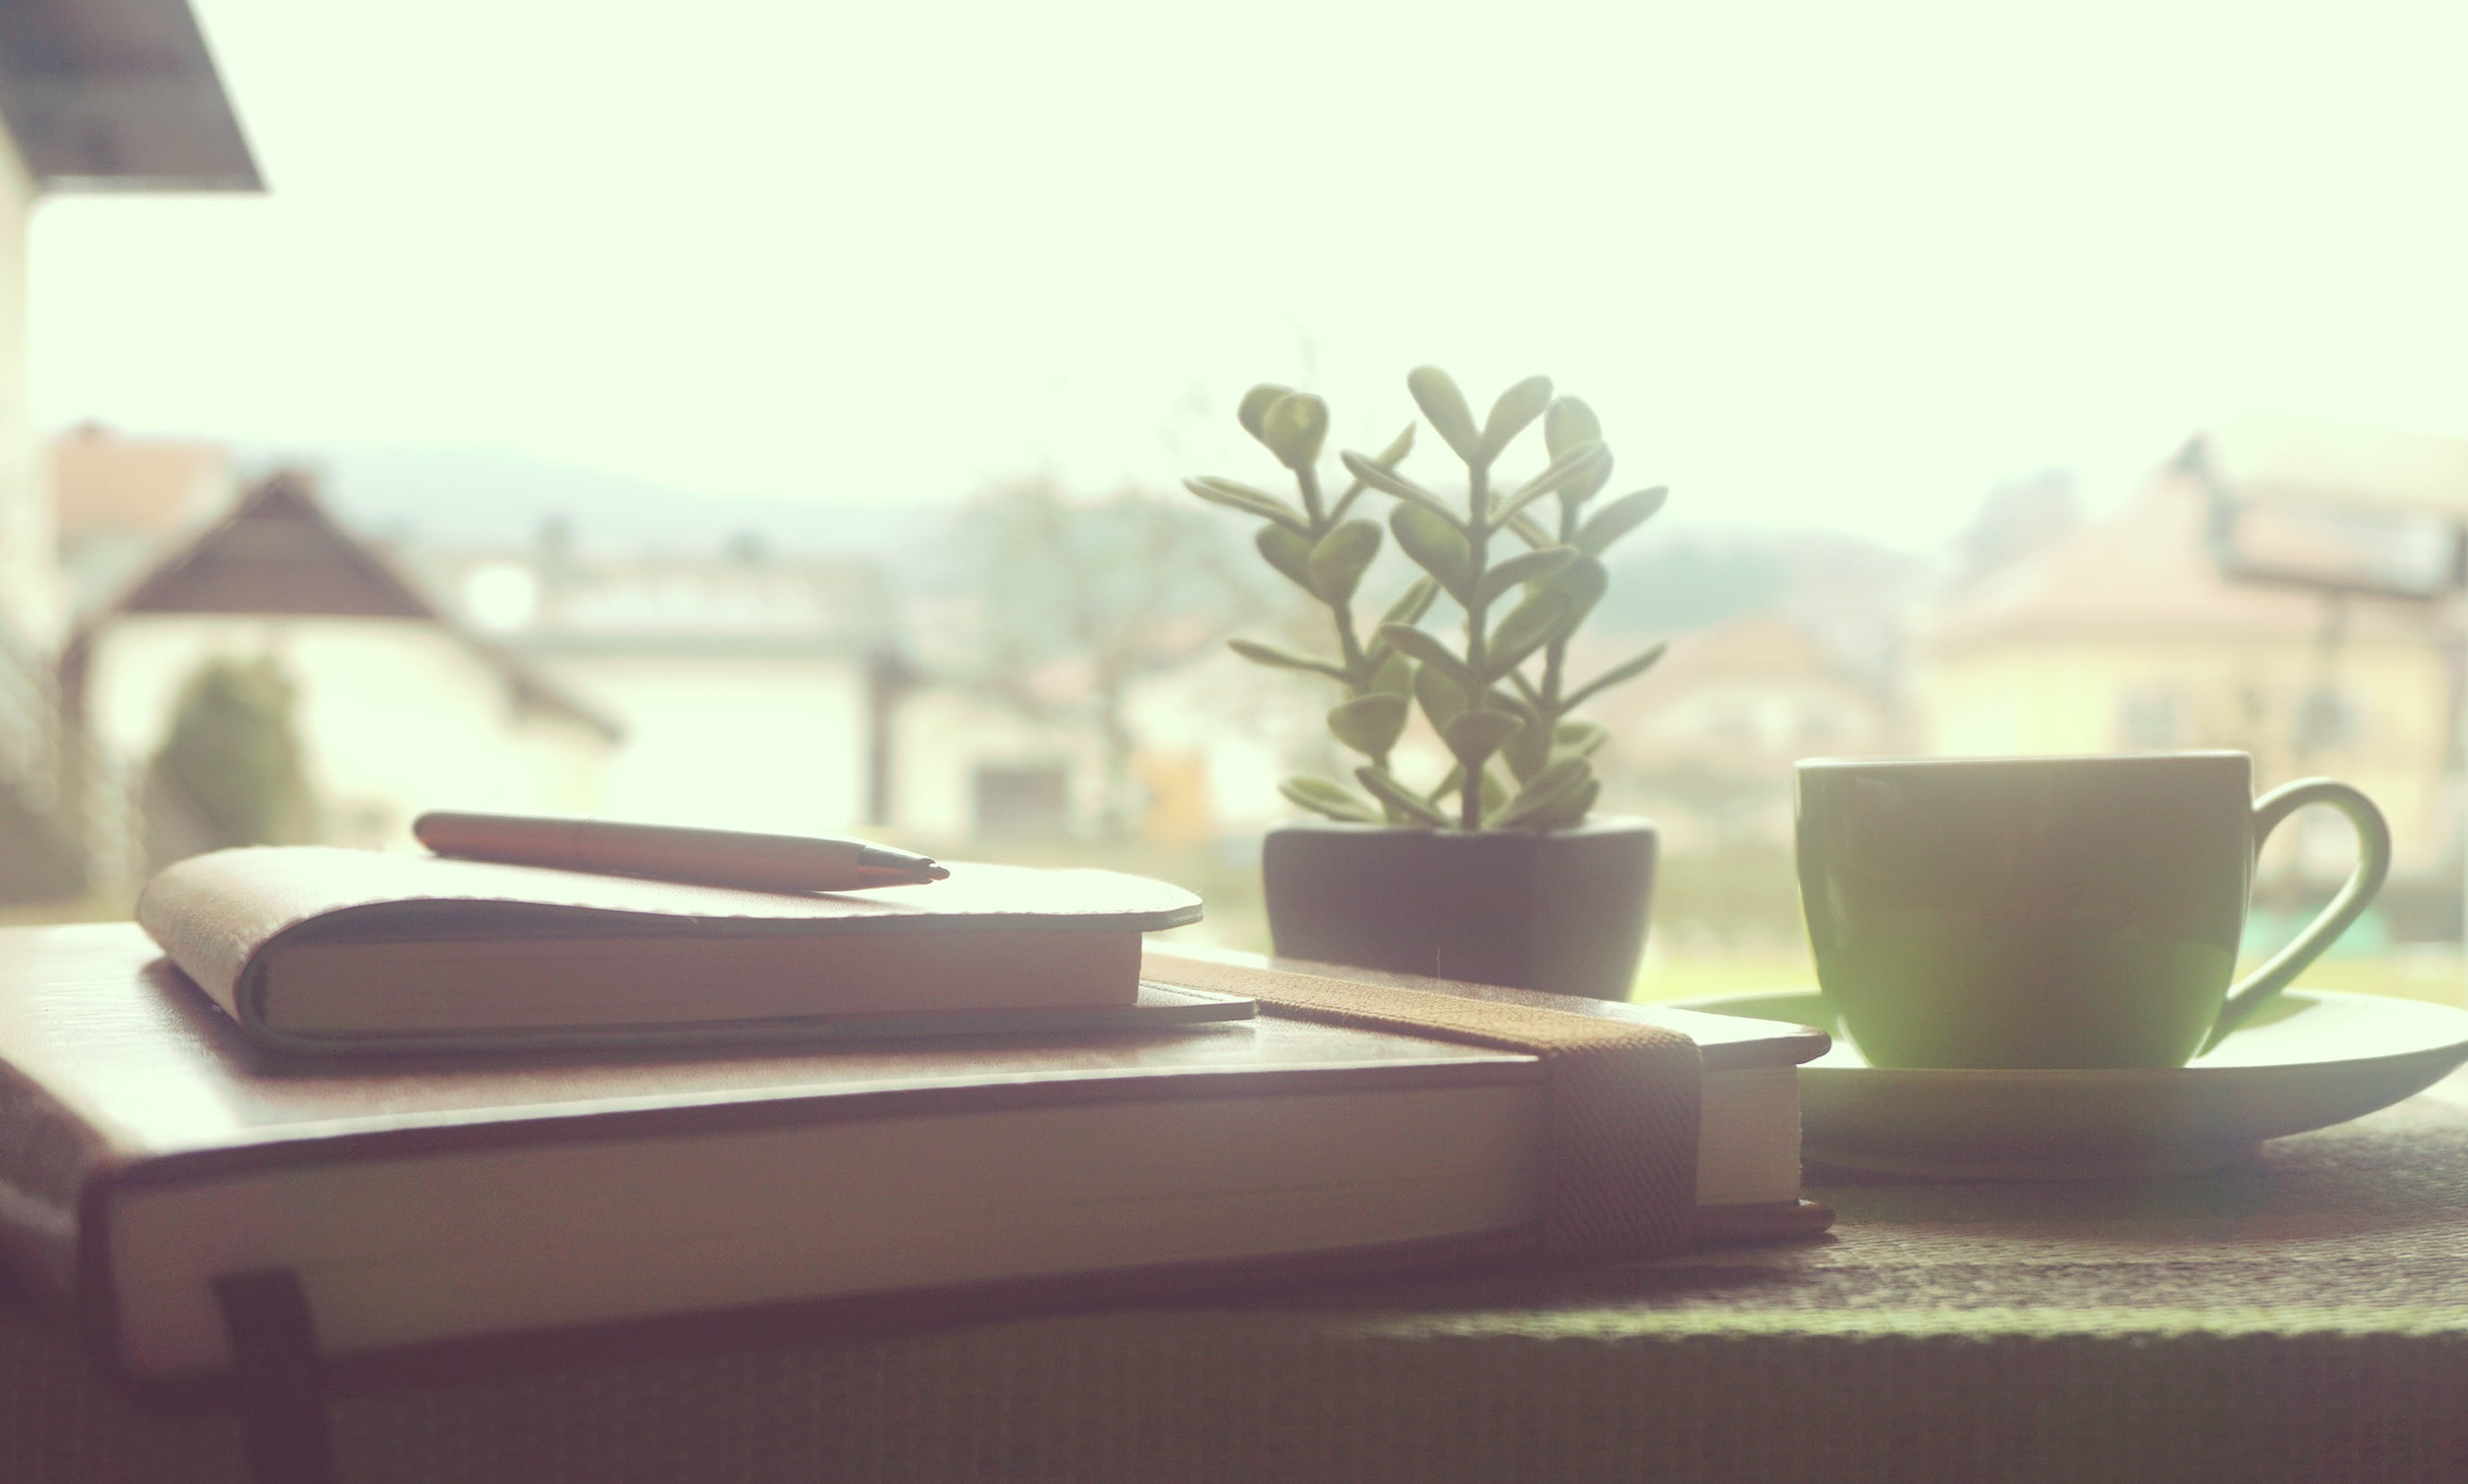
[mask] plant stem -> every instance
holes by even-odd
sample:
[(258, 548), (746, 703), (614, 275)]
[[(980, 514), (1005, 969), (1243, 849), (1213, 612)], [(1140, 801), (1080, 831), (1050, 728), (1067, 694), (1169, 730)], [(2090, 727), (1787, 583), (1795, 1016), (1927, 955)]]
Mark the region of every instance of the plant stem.
[[(1560, 699), (1564, 682), (1565, 663), (1568, 639), (1565, 635), (1546, 645), (1544, 670), (1537, 710), (1540, 720), (1546, 727), (1553, 726), (1560, 714)], [(1579, 528), (1579, 506), (1563, 492), (1559, 499), (1561, 514), (1559, 539), (1563, 545), (1574, 545)]]
[[(1348, 674), (1347, 691), (1349, 697), (1367, 694), (1373, 676), (1355, 628), (1350, 602), (1333, 602), (1323, 599), (1329, 607), (1340, 646), (1344, 669)], [(1316, 543), (1334, 527), (1323, 509), (1323, 498), (1315, 469), (1308, 467), (1295, 469), (1296, 483), (1304, 504), (1312, 539)]]
[(1327, 522), (1323, 511), (1322, 495), (1314, 468), (1305, 467), (1295, 470), (1298, 487), (1303, 499), (1312, 536), (1315, 541), (1326, 534)]
[[(1468, 669), (1476, 685), (1468, 699), (1470, 710), (1488, 710), (1489, 687), (1482, 679), (1486, 663), (1487, 603), (1480, 595), (1481, 582), (1487, 568), (1487, 549), (1490, 531), (1490, 496), (1487, 465), (1470, 465), (1469, 520), (1470, 582), (1466, 609)], [(1479, 831), (1482, 819), (1481, 783), (1484, 767), (1467, 766), (1459, 794), (1461, 829), (1471, 833)]]
[(1349, 696), (1366, 695), (1373, 680), (1373, 674), (1356, 632), (1350, 602), (1330, 605), (1332, 616), (1340, 645), (1344, 668), (1351, 678), (1348, 684)]

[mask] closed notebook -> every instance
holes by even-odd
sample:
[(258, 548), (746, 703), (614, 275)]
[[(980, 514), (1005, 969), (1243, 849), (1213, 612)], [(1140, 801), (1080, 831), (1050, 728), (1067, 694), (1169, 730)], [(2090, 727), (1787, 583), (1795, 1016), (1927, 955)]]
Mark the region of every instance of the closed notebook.
[(360, 1052), (429, 1047), (593, 1044), (828, 1032), (897, 1016), (908, 1031), (934, 1030), (933, 1016), (957, 1016), (950, 1029), (987, 1028), (984, 1016), (1068, 1013), (1079, 1020), (1205, 1014), (1194, 1005), (1140, 1005), (1138, 968), (1142, 933), (1200, 920), (1200, 900), (1177, 886), (1116, 873), (955, 863), (947, 881), (841, 893), (771, 893), (422, 856), (310, 847), (220, 851), (175, 863), (149, 880), (136, 907), (139, 923), (226, 1013), (259, 1039), (302, 1051)]
[(1148, 976), (1217, 995), (1256, 992), (1260, 1017), (1158, 1033), (571, 1056), (443, 1055), (328, 1064), (275, 1055), (249, 1039), (129, 924), (0, 929), (0, 1248), (27, 1290), (74, 1315), (107, 1373), (148, 1382), (214, 1375), (229, 1362), (214, 1280), (275, 1268), (298, 1273), (320, 1347), (334, 1362), (401, 1375), (524, 1342), (587, 1354), (763, 1324), (877, 1324), (1066, 1305), (1186, 1298), (1304, 1279), (1650, 1257), (1705, 1236), (1808, 1229), (1822, 1218), (1799, 1204), (1794, 1063), (1822, 1052), (1822, 1034), (1680, 1012), (1562, 1013), (1554, 996), (1481, 991), (1500, 1001), (1153, 953)]

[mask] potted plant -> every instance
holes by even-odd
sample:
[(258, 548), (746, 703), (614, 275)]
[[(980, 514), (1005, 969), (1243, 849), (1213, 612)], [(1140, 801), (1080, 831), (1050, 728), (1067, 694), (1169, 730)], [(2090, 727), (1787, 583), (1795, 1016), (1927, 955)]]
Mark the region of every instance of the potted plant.
[[(1613, 463), (1592, 411), (1539, 376), (1509, 388), (1479, 425), (1451, 377), (1428, 365), (1406, 377), (1423, 419), (1466, 467), (1463, 495), (1452, 498), (1400, 470), (1416, 439), (1412, 423), (1380, 455), (1340, 454), (1349, 482), (1331, 499), (1320, 474), (1330, 413), (1321, 398), (1270, 384), (1251, 388), (1237, 418), (1291, 474), (1294, 498), (1221, 477), (1186, 480), (1195, 495), (1260, 519), (1255, 543), (1264, 559), (1329, 612), (1337, 653), (1309, 653), (1244, 638), (1231, 641), (1238, 653), (1265, 665), (1319, 675), (1343, 691), (1327, 722), (1336, 741), (1360, 758), (1351, 782), (1299, 775), (1280, 785), (1287, 799), (1321, 817), (1272, 829), (1264, 844), (1264, 884), (1279, 955), (1612, 998), (1627, 997), (1642, 947), (1656, 855), (1655, 829), (1644, 819), (1589, 815), (1600, 789), (1589, 759), (1609, 735), (1600, 724), (1572, 715), (1584, 702), (1653, 666), (1659, 645), (1580, 683), (1567, 674), (1567, 645), (1607, 587), (1602, 553), (1658, 511), (1667, 491), (1651, 488), (1596, 504)], [(1359, 620), (1361, 583), (1390, 533), (1422, 574), (1365, 628)], [(1418, 710), (1453, 762), (1432, 786), (1408, 783), (1391, 763)], [(1539, 420), (1548, 460), (1539, 473), (1503, 491), (1493, 471), (1514, 442)], [(1443, 596), (1463, 619), (1454, 644), (1419, 626)], [(1358, 512), (1368, 491), (1393, 499), (1385, 527)]]

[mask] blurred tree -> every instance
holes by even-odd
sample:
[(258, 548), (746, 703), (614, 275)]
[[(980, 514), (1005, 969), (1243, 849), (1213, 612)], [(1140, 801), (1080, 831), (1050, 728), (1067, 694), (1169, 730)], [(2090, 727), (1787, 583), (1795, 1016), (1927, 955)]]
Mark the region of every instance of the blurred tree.
[(1038, 717), (1085, 716), (1099, 734), (1106, 773), (1098, 827), (1108, 839), (1132, 833), (1141, 809), (1131, 768), (1136, 744), (1126, 711), (1134, 683), (1213, 651), (1232, 629), (1258, 617), (1272, 603), (1247, 551), (1238, 549), (1223, 524), (1199, 509), (1128, 491), (1095, 502), (1073, 500), (1043, 479), (1004, 486), (973, 501), (963, 515), (958, 546), (977, 605), (978, 682), (990, 692)]
[(183, 685), (165, 744), (152, 762), (152, 786), (183, 806), (210, 848), (308, 840), (316, 834), (316, 813), (294, 727), (295, 689), (273, 659), (215, 659), (201, 666)]

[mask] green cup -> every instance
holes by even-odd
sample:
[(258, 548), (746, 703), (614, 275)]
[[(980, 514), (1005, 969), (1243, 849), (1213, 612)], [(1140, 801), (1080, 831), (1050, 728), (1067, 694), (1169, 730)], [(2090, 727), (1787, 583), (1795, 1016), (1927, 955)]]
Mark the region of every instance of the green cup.
[[(2254, 800), (2250, 756), (2237, 752), (1974, 760), (1804, 760), (1797, 767), (1797, 855), (1802, 902), (1822, 992), (1871, 1065), (1910, 1067), (2169, 1067), (2184, 1065), (2296, 978), (2362, 914), (2385, 879), (2391, 856), (2388, 831), (2376, 806), (2351, 786), (2322, 778), (2293, 783)], [(2320, 917), (2257, 971), (2231, 987), (2257, 850), (2278, 822), (2312, 803), (2339, 810), (2358, 831), (2361, 863)]]

